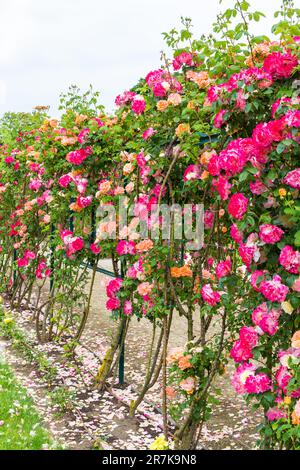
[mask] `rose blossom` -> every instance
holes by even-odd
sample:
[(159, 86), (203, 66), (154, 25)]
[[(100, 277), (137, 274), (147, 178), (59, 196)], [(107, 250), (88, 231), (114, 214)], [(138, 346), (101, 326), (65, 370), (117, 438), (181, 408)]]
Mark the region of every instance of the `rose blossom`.
[(270, 281), (263, 280), (260, 286), (260, 291), (266, 298), (268, 300), (275, 302), (284, 302), (289, 291), (289, 288), (285, 285), (281, 283), (281, 278), (279, 275), (275, 275)]
[(203, 286), (201, 290), (201, 295), (204, 301), (209, 304), (209, 305), (214, 306), (221, 300), (221, 296), (220, 296), (219, 292), (214, 292), (210, 284), (207, 284)]
[(264, 224), (259, 227), (259, 236), (261, 240), (265, 243), (270, 244), (274, 244), (281, 240), (282, 236), (284, 235), (284, 231), (279, 228), (279, 227), (269, 224)]
[(246, 212), (247, 210), (248, 203), (248, 199), (241, 193), (236, 193), (231, 196), (228, 206), (228, 211), (232, 217), (236, 218), (237, 220), (241, 220)]
[(279, 262), (285, 269), (287, 271), (293, 274), (297, 274), (299, 273), (300, 265), (300, 253), (299, 251), (295, 251), (291, 246), (287, 245), (281, 250), (279, 258)]

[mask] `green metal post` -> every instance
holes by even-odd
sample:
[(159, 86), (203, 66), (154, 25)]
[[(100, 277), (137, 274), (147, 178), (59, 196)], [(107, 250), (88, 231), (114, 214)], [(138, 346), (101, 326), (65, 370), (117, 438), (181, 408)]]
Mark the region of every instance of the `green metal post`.
[[(125, 338), (123, 339), (125, 333), (124, 329), (125, 331), (126, 326), (124, 324), (124, 328), (121, 334), (120, 341), (120, 348), (121, 346), (119, 361), (119, 384), (120, 386), (124, 385), (125, 365)], [(125, 262), (121, 261), (121, 277), (123, 280), (125, 274), (124, 263)]]

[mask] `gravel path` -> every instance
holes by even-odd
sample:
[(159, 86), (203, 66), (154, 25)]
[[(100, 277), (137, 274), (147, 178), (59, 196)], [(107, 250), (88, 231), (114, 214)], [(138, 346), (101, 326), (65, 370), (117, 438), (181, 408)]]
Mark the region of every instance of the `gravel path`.
[[(116, 326), (105, 307), (106, 299), (105, 284), (109, 278), (103, 274), (97, 273), (93, 292), (91, 312), (81, 341), (83, 346), (76, 349), (82, 360), (82, 374), (78, 374), (73, 364), (63, 364), (58, 359), (62, 349), (57, 345), (34, 345), (38, 349), (45, 352), (58, 370), (57, 386), (65, 386), (77, 393), (75, 408), (58, 417), (58, 409), (49, 400), (47, 385), (35, 368), (14, 354), (7, 343), (0, 341), (0, 352), (6, 350), (7, 361), (14, 367), (18, 379), (26, 386), (44, 417), (45, 423), (56, 439), (68, 448), (79, 449), (88, 449), (99, 444), (105, 448), (124, 449), (146, 449), (156, 436), (161, 434), (162, 418), (154, 409), (160, 406), (161, 401), (159, 380), (147, 396), (147, 403), (142, 405), (135, 419), (128, 418), (128, 405), (137, 395), (134, 389), (143, 382), (146, 368), (147, 346), (150, 340), (152, 328), (149, 321), (132, 319), (126, 343), (125, 366), (125, 380), (128, 385), (123, 389), (114, 387), (114, 396), (107, 391), (102, 394), (93, 389), (93, 376), (97, 370), (99, 363), (96, 356), (103, 357)], [(200, 447), (207, 449), (254, 449), (257, 436), (255, 429), (261, 418), (258, 412), (254, 414), (241, 397), (234, 393), (230, 384), (230, 376), (233, 370), (231, 365), (226, 373), (216, 384), (222, 391), (219, 404), (214, 407), (212, 418), (204, 427)], [(170, 347), (183, 346), (185, 341), (185, 320), (175, 314), (170, 337)], [(17, 323), (27, 331), (33, 342), (35, 336), (30, 318), (31, 314), (27, 311), (17, 314)], [(111, 269), (109, 260), (101, 260), (101, 267)]]

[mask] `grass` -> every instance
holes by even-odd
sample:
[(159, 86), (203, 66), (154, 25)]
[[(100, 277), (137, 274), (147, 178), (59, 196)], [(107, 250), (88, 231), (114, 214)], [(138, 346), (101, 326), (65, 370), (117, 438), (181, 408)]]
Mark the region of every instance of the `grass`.
[(18, 382), (14, 376), (12, 369), (0, 359), (0, 450), (29, 450), (54, 449), (54, 444), (46, 429), (44, 428), (40, 417), (34, 406), (32, 398), (28, 395), (26, 391)]

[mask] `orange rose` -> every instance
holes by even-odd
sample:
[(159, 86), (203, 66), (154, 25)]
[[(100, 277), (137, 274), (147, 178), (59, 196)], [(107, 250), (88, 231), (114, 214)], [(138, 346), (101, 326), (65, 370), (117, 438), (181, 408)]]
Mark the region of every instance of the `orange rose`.
[(172, 267), (171, 270), (171, 276), (175, 278), (186, 277), (192, 277), (192, 272), (190, 268), (186, 265), (182, 267)]
[(166, 389), (166, 394), (168, 399), (170, 399), (170, 400), (175, 398), (176, 396), (176, 392), (173, 387), (169, 386), (167, 386)]
[(187, 108), (193, 110), (196, 108), (195, 103), (193, 101), (189, 101), (187, 105)]
[(185, 370), (189, 368), (193, 367), (191, 363), (190, 362), (191, 357), (192, 359), (192, 355), (186, 355), (181, 357), (178, 362), (178, 366), (181, 370)]
[(180, 268), (176, 267), (172, 267), (171, 270), (171, 276), (175, 278), (179, 278), (180, 276)]
[(192, 277), (192, 272), (190, 268), (186, 265), (181, 268), (181, 277)]
[(158, 101), (156, 106), (158, 111), (163, 111), (169, 106), (169, 102), (166, 100), (162, 100)]
[(202, 181), (203, 181), (207, 179), (208, 177), (209, 179), (210, 173), (207, 171), (205, 170), (201, 173), (200, 178)]
[(190, 125), (187, 123), (180, 123), (176, 129), (175, 133), (179, 138), (182, 134), (186, 133), (190, 133)]
[(69, 206), (70, 210), (72, 210), (74, 212), (78, 212), (78, 213), (82, 211), (84, 209), (80, 207), (80, 205), (79, 207), (75, 201), (73, 204), (72, 202)]
[(300, 425), (300, 417), (297, 416), (295, 412), (295, 410), (292, 414), (292, 424), (295, 425)]

